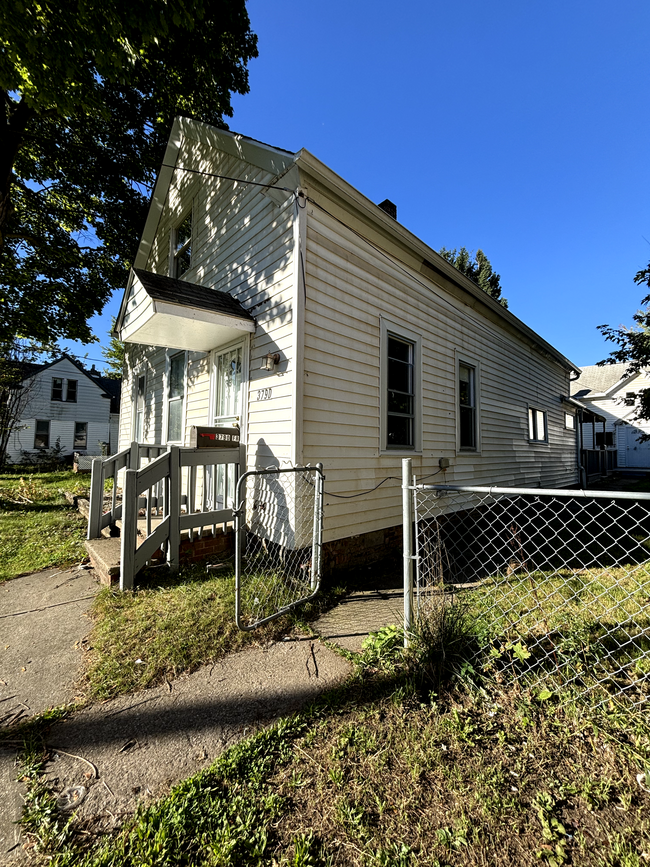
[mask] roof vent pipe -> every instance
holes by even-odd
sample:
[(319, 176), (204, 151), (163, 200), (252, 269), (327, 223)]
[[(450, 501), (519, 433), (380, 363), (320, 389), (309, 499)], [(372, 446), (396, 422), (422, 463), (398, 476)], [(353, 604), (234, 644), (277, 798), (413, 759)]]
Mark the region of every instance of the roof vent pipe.
[(378, 207), (384, 211), (390, 216), (397, 221), (397, 206), (393, 202), (386, 198), (383, 202), (379, 203)]

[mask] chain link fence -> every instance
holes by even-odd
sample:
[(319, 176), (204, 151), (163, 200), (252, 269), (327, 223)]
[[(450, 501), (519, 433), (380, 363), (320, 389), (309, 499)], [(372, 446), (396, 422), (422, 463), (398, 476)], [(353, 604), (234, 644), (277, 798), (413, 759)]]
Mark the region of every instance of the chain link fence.
[(644, 708), (650, 689), (650, 495), (618, 493), (420, 485), (411, 485), (413, 510), (409, 525), (414, 524), (415, 618), (434, 615), (443, 606), (458, 605), (473, 625), (473, 664), (501, 681), (514, 676), (543, 698), (552, 693), (574, 698), (591, 694), (596, 703), (624, 698), (629, 707)]
[(320, 564), (323, 511), (323, 469), (319, 464), (314, 467), (262, 470), (245, 473), (238, 481), (235, 514), (236, 546), (235, 572), (236, 584), (236, 622), (241, 629), (250, 630), (281, 615), (315, 595), (320, 585)]

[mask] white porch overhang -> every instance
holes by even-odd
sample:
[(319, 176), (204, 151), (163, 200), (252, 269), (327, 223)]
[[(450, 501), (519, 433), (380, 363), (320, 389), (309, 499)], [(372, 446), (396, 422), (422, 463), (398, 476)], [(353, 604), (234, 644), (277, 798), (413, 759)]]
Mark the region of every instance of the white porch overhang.
[(184, 350), (208, 351), (244, 335), (255, 331), (255, 320), (236, 299), (226, 293), (134, 268), (131, 279), (123, 300), (115, 329), (121, 341)]

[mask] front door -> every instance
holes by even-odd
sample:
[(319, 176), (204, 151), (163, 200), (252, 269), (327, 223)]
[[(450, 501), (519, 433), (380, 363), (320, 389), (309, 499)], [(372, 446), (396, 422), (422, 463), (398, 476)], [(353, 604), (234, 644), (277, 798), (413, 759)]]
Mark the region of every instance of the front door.
[[(213, 363), (213, 412), (212, 425), (220, 427), (242, 427), (244, 390), (244, 344), (240, 343), (225, 350), (215, 352)], [(216, 472), (212, 482), (214, 493), (214, 509), (232, 508), (234, 504), (236, 479), (235, 465), (221, 465), (216, 467)]]

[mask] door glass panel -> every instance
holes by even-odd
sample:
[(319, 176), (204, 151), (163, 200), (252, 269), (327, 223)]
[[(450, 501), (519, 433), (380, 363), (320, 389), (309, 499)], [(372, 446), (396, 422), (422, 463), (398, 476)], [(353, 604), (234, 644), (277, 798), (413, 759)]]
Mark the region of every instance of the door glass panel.
[[(215, 395), (213, 425), (220, 427), (231, 427), (240, 425), (242, 410), (242, 372), (243, 347), (240, 345), (217, 355), (215, 362)], [(232, 508), (234, 504), (236, 478), (234, 465), (220, 465), (212, 475), (210, 483), (213, 494), (214, 509)]]

